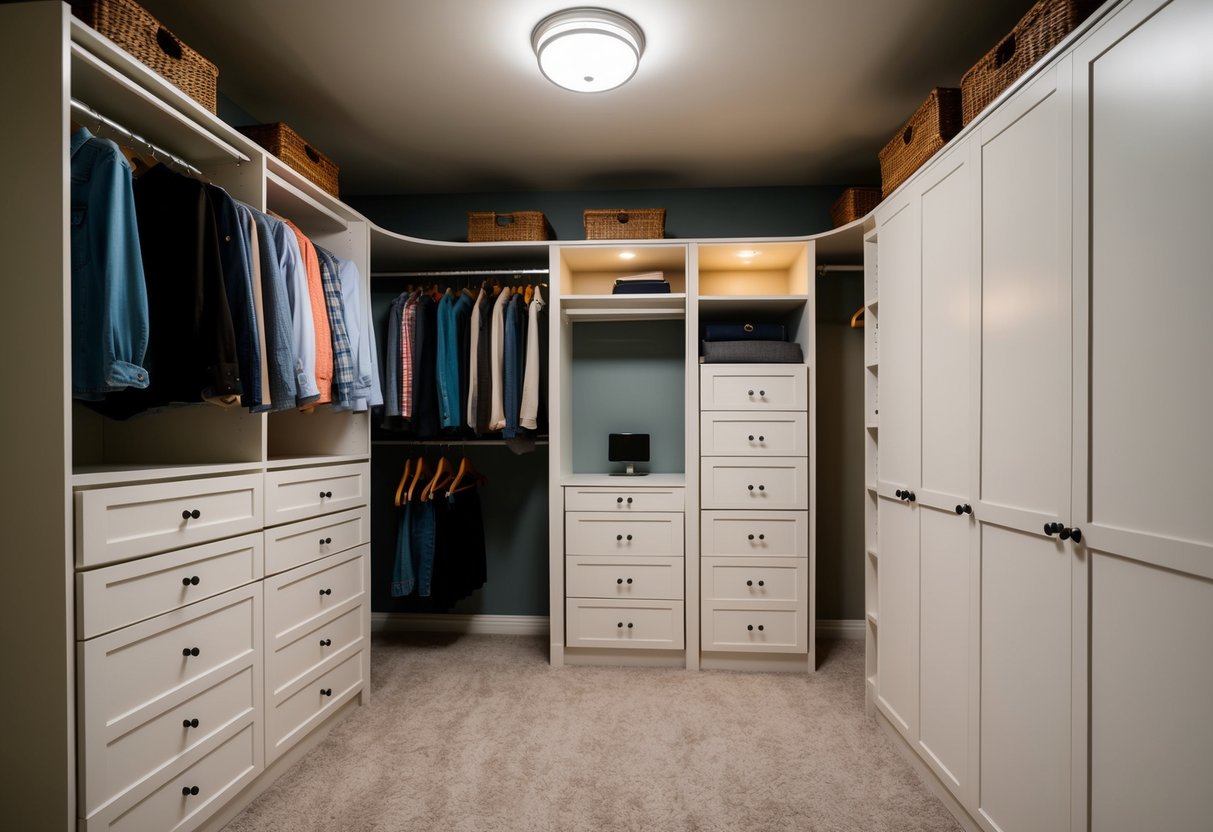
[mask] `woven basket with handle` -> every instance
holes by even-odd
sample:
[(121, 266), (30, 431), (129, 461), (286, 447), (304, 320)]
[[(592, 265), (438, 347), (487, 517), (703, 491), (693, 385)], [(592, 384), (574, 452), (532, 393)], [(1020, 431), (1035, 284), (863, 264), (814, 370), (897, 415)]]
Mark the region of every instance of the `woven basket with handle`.
[(831, 207), (831, 216), (833, 227), (837, 228), (865, 216), (872, 211), (881, 200), (881, 189), (872, 187), (851, 187), (844, 190), (842, 194)]
[(306, 141), (283, 121), (269, 124), (242, 126), (237, 129), (328, 193), (335, 197), (339, 196), (338, 176), (340, 167)]
[(928, 160), (961, 129), (960, 90), (952, 88), (935, 88), (925, 101), (879, 153), (883, 195), (887, 196)]
[(665, 209), (588, 209), (583, 212), (586, 239), (663, 239), (664, 232)]
[(552, 230), (544, 214), (539, 211), (519, 211), (504, 213), (489, 211), (468, 211), (468, 242), (527, 241), (552, 239)]

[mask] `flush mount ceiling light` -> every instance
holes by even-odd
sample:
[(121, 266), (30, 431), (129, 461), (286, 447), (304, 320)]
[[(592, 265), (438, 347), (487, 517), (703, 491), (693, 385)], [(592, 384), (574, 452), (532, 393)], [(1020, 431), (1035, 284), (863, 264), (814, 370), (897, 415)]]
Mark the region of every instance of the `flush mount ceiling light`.
[(636, 70), (645, 45), (643, 32), (634, 21), (613, 11), (599, 8), (579, 7), (557, 12), (542, 19), (532, 32), (532, 46), (543, 75), (557, 85), (576, 92), (601, 92), (616, 88), (630, 79)]

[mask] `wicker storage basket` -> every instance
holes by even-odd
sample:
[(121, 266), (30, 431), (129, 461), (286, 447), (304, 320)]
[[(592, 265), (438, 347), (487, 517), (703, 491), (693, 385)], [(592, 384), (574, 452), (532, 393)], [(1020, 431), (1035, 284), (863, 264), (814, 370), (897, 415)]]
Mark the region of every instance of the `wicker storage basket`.
[(553, 238), (551, 227), (543, 213), (539, 211), (518, 211), (507, 213), (501, 213), (490, 211), (468, 211), (468, 242), (533, 241), (549, 240)]
[(587, 239), (664, 239), (665, 209), (586, 209), (584, 213), (584, 223)]
[(145, 9), (132, 0), (71, 0), (72, 13), (87, 25), (113, 41), (139, 61), (165, 78), (212, 113), (217, 111), (216, 99), (218, 70), (215, 65), (176, 37)]
[(335, 197), (339, 196), (338, 178), (339, 170), (337, 165), (307, 142), (284, 122), (277, 122), (272, 124), (241, 126), (237, 129), (328, 193)]
[(961, 85), (963, 103), (962, 124), (966, 125), (1003, 91), (1077, 27), (1099, 4), (1100, 0), (1039, 0), (1013, 28), (1011, 32), (962, 76)]
[(909, 120), (879, 152), (883, 196), (887, 196), (928, 160), (961, 129), (960, 90), (952, 88), (935, 88)]
[(835, 228), (849, 223), (866, 215), (874, 209), (881, 199), (881, 189), (872, 187), (850, 187), (845, 190), (831, 208), (831, 220)]

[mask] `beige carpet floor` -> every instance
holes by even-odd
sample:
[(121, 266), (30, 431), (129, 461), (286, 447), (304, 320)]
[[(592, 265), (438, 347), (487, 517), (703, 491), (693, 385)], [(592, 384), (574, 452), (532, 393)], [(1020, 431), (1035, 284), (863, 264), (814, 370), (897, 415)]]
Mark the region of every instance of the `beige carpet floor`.
[(230, 832), (337, 830), (358, 832), (569, 832), (584, 830), (695, 830), (705, 832), (911, 832), (961, 829), (863, 711), (862, 641), (823, 642), (821, 667), (815, 676), (642, 669), (549, 667), (543, 640), (508, 636), (382, 636), (372, 643), (372, 705), (359, 709), (227, 827)]

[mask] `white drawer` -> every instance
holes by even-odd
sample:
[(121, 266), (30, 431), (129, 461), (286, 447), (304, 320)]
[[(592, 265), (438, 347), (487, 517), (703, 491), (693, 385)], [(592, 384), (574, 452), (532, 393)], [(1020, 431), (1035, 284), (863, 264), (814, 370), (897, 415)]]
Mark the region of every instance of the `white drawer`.
[(367, 591), (367, 563), (369, 546), (364, 545), (269, 578), (264, 581), (266, 599), (265, 632), (268, 649), (275, 650), (283, 643), (291, 641), (307, 630), (322, 617), (337, 609), (361, 602)]
[(595, 600), (568, 598), (566, 602), (566, 642), (569, 647), (669, 649), (682, 649), (684, 645), (684, 607), (682, 601)]
[(803, 412), (781, 412), (759, 413), (740, 411), (706, 411), (701, 414), (701, 455), (755, 456), (806, 456), (808, 439), (807, 414)]
[(260, 710), (262, 699), (259, 681), (254, 666), (248, 665), (208, 688), (131, 730), (124, 730), (87, 740), (80, 745), (80, 809), (88, 816), (199, 746), (215, 740), (222, 731), (242, 719), (250, 719)]
[(304, 736), (333, 709), (348, 700), (364, 686), (362, 651), (358, 651), (313, 680), (303, 684), (268, 711), (266, 749), (267, 764), (272, 762)]
[(565, 517), (565, 551), (566, 555), (683, 556), (684, 547), (684, 514), (651, 512), (640, 514), (626, 515), (604, 512), (566, 512)]
[(249, 583), (263, 577), (262, 534), (254, 533), (239, 537), (153, 556), (94, 570), (76, 573), (77, 638), (86, 639), (176, 609)]
[(701, 410), (807, 410), (807, 369), (804, 365), (781, 364), (721, 364), (701, 366)]
[(807, 459), (803, 457), (764, 458), (761, 462), (735, 457), (705, 457), (701, 459), (702, 471), (702, 506), (706, 509), (784, 509), (808, 510), (808, 472)]
[(710, 557), (701, 559), (702, 577), (702, 598), (729, 601), (768, 601), (794, 605), (806, 599), (807, 591), (807, 560), (798, 558), (767, 558), (751, 557), (729, 558)]
[(368, 509), (360, 508), (344, 513), (306, 520), (287, 525), (265, 530), (266, 574), (275, 574), (315, 560), (322, 557), (344, 551), (369, 541)]
[(103, 564), (219, 539), (262, 529), (262, 496), (263, 474), (253, 474), (184, 480), (79, 491), (75, 492), (75, 542), (76, 564), (83, 567)]
[(702, 630), (702, 649), (707, 651), (807, 653), (807, 620), (804, 603), (795, 609), (741, 608), (741, 604), (728, 604), (705, 601), (702, 608), (701, 624)]
[(280, 642), (275, 648), (271, 642), (266, 651), (266, 685), (269, 702), (275, 702), (296, 681), (314, 671), (327, 661), (363, 646), (367, 635), (368, 616), (364, 605), (358, 604), (343, 613), (320, 622), (306, 632), (298, 633), (293, 640)]
[(170, 777), (144, 798), (134, 793), (110, 805), (81, 824), (83, 832), (185, 832), (199, 826), (256, 777), (263, 768), (260, 750), (260, 736), (255, 723), (250, 723), (180, 773)]
[(608, 511), (621, 512), (683, 511), (685, 506), (685, 489), (678, 487), (663, 488), (611, 487), (565, 487), (565, 511)]
[(78, 644), (81, 729), (86, 744), (132, 729), (207, 687), (238, 664), (259, 661), (261, 641), (261, 582), (255, 583)]
[(568, 596), (586, 598), (682, 599), (684, 595), (684, 560), (679, 557), (583, 557), (566, 557), (566, 572), (565, 589)]
[(368, 505), (369, 466), (363, 463), (268, 471), (265, 475), (265, 525), (272, 526)]
[(701, 516), (701, 551), (703, 556), (808, 557), (808, 511), (702, 511)]

